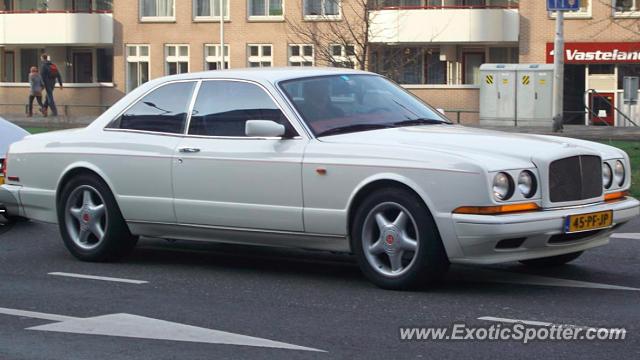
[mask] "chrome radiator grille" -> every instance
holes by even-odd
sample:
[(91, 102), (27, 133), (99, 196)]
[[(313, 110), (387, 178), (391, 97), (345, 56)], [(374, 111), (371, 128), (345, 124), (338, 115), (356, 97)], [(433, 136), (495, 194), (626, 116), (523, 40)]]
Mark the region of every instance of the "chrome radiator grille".
[(551, 202), (562, 202), (582, 200), (598, 197), (602, 194), (602, 162), (600, 156), (582, 155), (557, 160), (551, 163), (549, 170), (549, 190)]

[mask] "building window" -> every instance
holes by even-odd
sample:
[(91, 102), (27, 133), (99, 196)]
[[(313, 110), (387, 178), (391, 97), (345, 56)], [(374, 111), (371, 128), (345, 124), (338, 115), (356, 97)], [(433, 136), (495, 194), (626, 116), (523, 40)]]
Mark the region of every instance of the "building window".
[(127, 93), (128, 92), (149, 81), (149, 45), (127, 45), (126, 50), (127, 71), (126, 78), (127, 79), (126, 86)]
[(15, 82), (15, 56), (14, 52), (5, 51), (3, 57), (2, 82)]
[[(41, 49), (19, 49), (20, 57), (20, 82), (29, 82), (29, 78), (30, 68), (33, 66), (40, 67), (40, 56), (44, 51)], [(57, 66), (64, 66), (64, 63), (60, 64), (57, 64)], [(60, 69), (58, 70), (64, 71), (64, 69)]]
[[(219, 21), (221, 11), (220, 10), (220, 0), (194, 0), (194, 15), (196, 20), (213, 20), (218, 19)], [(223, 5), (224, 9), (224, 19), (229, 21), (229, 0), (224, 0)]]
[(428, 50), (425, 52), (424, 75), (424, 83), (429, 84), (437, 85), (438, 84), (447, 84), (447, 62), (440, 59), (440, 51), (434, 51)]
[(288, 54), (289, 58), (288, 59), (289, 66), (298, 66), (296, 67), (305, 66), (314, 66), (314, 49), (313, 45), (306, 44), (302, 45), (294, 44), (289, 45)]
[(141, 16), (141, 20), (154, 21), (171, 21), (175, 20), (175, 0), (141, 0), (140, 7)]
[(304, 17), (308, 19), (334, 19), (340, 17), (340, 0), (304, 0)]
[(355, 47), (352, 45), (346, 45), (331, 44), (330, 47), (331, 59), (331, 63), (333, 67), (349, 68), (355, 68), (357, 61), (355, 51)]
[(624, 89), (624, 77), (631, 76), (640, 77), (640, 64), (620, 64), (616, 67), (618, 67), (618, 80), (617, 89)]
[(640, 10), (639, 8), (640, 4), (640, 0), (614, 0), (614, 16), (625, 17), (629, 16), (632, 17), (640, 17)]
[(487, 62), (494, 63), (500, 63), (504, 64), (517, 63), (519, 62), (519, 49), (516, 47), (493, 47), (489, 49), (489, 61)]
[(271, 67), (273, 63), (272, 49), (272, 45), (270, 44), (257, 45), (251, 44), (248, 47), (249, 56), (248, 57), (248, 67)]
[(480, 67), (485, 61), (485, 53), (480, 53), (468, 52), (463, 54), (463, 83), (469, 85), (480, 85)]
[(97, 78), (98, 82), (105, 83), (111, 83), (113, 80), (113, 48), (100, 48), (96, 50), (97, 60)]
[(283, 0), (249, 0), (249, 17), (257, 19), (264, 18), (268, 18), (283, 19)]
[(165, 45), (165, 59), (166, 64), (165, 73), (168, 75), (187, 73), (189, 70), (189, 45)]
[(79, 50), (74, 52), (73, 50), (71, 59), (72, 61), (72, 79), (74, 83), (93, 83), (93, 55), (91, 51), (83, 50)]
[(205, 70), (212, 70), (229, 69), (229, 45), (227, 44), (224, 45), (224, 68), (222, 65), (223, 58), (222, 58), (220, 50), (220, 45), (206, 44), (205, 47)]

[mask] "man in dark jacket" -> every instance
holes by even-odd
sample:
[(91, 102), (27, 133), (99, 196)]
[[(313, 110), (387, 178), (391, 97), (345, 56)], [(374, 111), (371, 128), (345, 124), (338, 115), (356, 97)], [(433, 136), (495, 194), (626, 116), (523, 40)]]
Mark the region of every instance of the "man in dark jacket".
[(46, 92), (46, 97), (43, 108), (43, 112), (44, 116), (47, 116), (47, 110), (50, 106), (53, 117), (59, 114), (58, 113), (53, 94), (56, 83), (56, 80), (60, 85), (60, 90), (64, 89), (61, 75), (56, 65), (49, 60), (49, 55), (45, 53), (41, 55), (42, 62), (40, 70), (40, 74), (44, 83)]

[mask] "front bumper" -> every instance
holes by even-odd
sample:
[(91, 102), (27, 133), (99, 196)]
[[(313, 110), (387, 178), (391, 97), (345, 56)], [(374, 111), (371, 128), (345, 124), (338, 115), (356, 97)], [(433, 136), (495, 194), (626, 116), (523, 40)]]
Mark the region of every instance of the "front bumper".
[[(633, 198), (627, 197), (618, 201), (584, 206), (523, 213), (490, 216), (484, 215), (453, 214), (452, 218), (456, 234), (463, 253), (462, 257), (450, 259), (452, 262), (484, 264), (488, 264), (553, 256), (580, 251), (607, 244), (614, 228), (640, 215), (640, 202)], [(581, 236), (556, 236), (562, 234), (566, 217), (571, 215), (584, 214), (608, 210), (613, 210), (613, 227), (608, 229), (586, 233)], [(516, 244), (522, 241), (521, 245), (511, 248), (496, 248), (499, 242), (510, 239), (517, 239)]]

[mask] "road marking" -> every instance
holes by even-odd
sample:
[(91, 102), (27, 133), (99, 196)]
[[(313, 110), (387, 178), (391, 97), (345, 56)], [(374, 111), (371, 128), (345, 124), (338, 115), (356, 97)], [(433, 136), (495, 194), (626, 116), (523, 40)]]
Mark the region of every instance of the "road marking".
[(10, 315), (14, 316), (34, 318), (38, 319), (54, 321), (60, 322), (72, 320), (78, 319), (74, 317), (60, 315), (43, 313), (30, 311), (13, 309), (5, 308), (0, 308), (0, 314)]
[(478, 320), (511, 324), (516, 324), (520, 323), (525, 325), (545, 327), (550, 327), (554, 326), (558, 327), (575, 328), (585, 329), (586, 330), (591, 329), (596, 332), (602, 332), (606, 331), (608, 333), (618, 331), (615, 329), (605, 328), (601, 328), (586, 326), (580, 326), (568, 324), (562, 324), (556, 323), (527, 320), (514, 319), (495, 317), (487, 316), (479, 317)]
[(640, 233), (615, 233), (611, 235), (612, 238), (616, 238), (629, 239), (640, 240)]
[(60, 276), (86, 279), (97, 280), (108, 281), (135, 284), (145, 284), (149, 282), (147, 281), (137, 280), (120, 278), (108, 277), (88, 275), (72, 273), (60, 272), (51, 272), (47, 275)]
[(527, 285), (562, 287), (599, 289), (608, 290), (640, 291), (640, 288), (636, 288), (623, 286), (566, 279), (526, 274), (516, 273), (505, 271), (489, 270), (476, 268), (473, 272), (466, 272), (458, 274), (455, 278), (459, 281), (475, 281), (480, 282), (503, 283)]
[(0, 308), (0, 314), (25, 317), (54, 321), (54, 323), (26, 328), (27, 330), (120, 337), (159, 340), (216, 344), (245, 346), (319, 352), (326, 352), (326, 351), (272, 340), (194, 326), (129, 314), (124, 313), (112, 314), (86, 318), (82, 318), (5, 308)]

